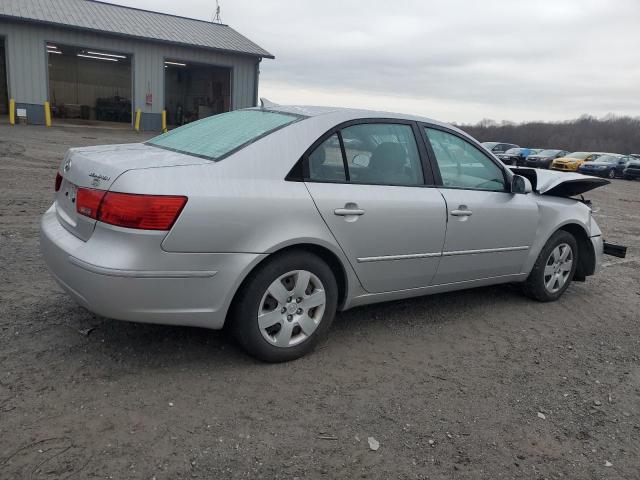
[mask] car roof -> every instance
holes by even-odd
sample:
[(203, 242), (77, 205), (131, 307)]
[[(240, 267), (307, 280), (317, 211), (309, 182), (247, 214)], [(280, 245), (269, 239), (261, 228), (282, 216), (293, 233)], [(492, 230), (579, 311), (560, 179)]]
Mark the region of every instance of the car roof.
[[(339, 114), (344, 117), (351, 117), (352, 119), (367, 118), (388, 118), (424, 122), (445, 126), (451, 128), (455, 128), (450, 125), (440, 121), (426, 117), (402, 113), (391, 112), (375, 110), (338, 107), (303, 105), (279, 105), (271, 104), (265, 109), (270, 111), (300, 115), (308, 117), (315, 117), (333, 114)], [(260, 110), (263, 107), (253, 107)]]

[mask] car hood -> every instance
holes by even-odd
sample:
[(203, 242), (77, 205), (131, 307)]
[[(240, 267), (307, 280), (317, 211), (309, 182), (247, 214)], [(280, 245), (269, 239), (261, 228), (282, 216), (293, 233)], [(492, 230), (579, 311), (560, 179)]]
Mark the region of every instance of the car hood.
[(614, 166), (614, 164), (609, 163), (605, 162), (591, 161), (590, 162), (586, 162), (582, 165), (585, 166)]
[(585, 160), (583, 159), (574, 158), (564, 157), (560, 157), (555, 160), (555, 162), (560, 163), (567, 163), (582, 162)]
[(530, 180), (533, 190), (539, 194), (565, 197), (569, 197), (581, 194), (596, 188), (609, 184), (609, 181), (601, 178), (589, 176), (577, 173), (560, 172), (552, 170), (545, 170), (522, 167), (512, 167), (511, 169), (515, 174), (523, 176)]

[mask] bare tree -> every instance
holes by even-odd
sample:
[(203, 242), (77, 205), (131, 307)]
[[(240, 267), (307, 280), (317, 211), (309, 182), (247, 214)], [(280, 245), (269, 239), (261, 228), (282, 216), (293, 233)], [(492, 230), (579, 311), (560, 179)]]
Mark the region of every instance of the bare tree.
[(640, 153), (640, 117), (628, 117), (609, 114), (599, 119), (585, 114), (577, 119), (559, 122), (528, 122), (516, 124), (509, 122), (503, 122), (499, 123), (485, 118), (476, 125), (457, 125), (462, 129), (480, 141), (502, 141), (535, 148), (554, 148), (572, 151), (597, 151), (617, 153)]

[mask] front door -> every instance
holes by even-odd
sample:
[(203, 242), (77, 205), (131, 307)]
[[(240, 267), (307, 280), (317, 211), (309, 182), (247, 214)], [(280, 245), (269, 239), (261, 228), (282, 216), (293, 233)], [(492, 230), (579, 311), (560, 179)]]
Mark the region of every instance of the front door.
[(447, 232), (441, 260), (434, 284), (444, 284), (502, 276), (520, 273), (536, 234), (538, 217), (537, 205), (530, 195), (513, 194), (507, 191), (506, 178), (502, 169), (476, 147), (459, 136), (442, 130), (426, 128), (426, 137), (432, 149), (442, 181), (440, 191), (445, 200), (447, 209)]
[(446, 229), (446, 212), (444, 200), (437, 188), (425, 187), (423, 171), (412, 125), (378, 123), (352, 125), (329, 137), (308, 156), (309, 173), (306, 184), (321, 215), (348, 258), (364, 288), (374, 293), (429, 286), (438, 268)]

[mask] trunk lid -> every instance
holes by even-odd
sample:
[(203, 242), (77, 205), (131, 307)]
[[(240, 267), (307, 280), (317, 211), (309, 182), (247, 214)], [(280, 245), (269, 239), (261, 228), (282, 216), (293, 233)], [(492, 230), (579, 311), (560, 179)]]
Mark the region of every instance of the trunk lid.
[(111, 145), (91, 147), (73, 148), (68, 151), (60, 166), (59, 171), (63, 178), (60, 188), (55, 197), (57, 215), (62, 225), (73, 234), (85, 241), (89, 239), (97, 221), (76, 212), (76, 193), (78, 187), (105, 190), (109, 190), (118, 177), (129, 170), (187, 165), (210, 163), (209, 160), (182, 154), (139, 143), (138, 144)]

